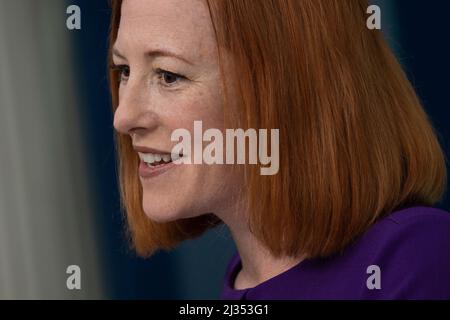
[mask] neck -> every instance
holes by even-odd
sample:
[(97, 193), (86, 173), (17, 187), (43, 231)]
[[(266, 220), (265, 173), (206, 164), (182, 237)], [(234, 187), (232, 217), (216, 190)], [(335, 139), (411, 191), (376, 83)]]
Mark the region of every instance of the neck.
[(222, 219), (229, 228), (238, 250), (242, 264), (242, 268), (239, 272), (235, 280), (234, 289), (241, 289), (252, 288), (292, 268), (304, 259), (300, 257), (276, 257), (251, 233), (247, 223), (244, 220), (244, 215), (227, 215), (225, 219)]

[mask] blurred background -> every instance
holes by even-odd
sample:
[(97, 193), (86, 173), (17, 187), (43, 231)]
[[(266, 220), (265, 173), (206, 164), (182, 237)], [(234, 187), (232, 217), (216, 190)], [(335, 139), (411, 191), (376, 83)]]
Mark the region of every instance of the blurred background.
[[(187, 242), (172, 252), (161, 252), (146, 260), (138, 258), (129, 250), (125, 240), (123, 219), (120, 210), (114, 154), (112, 117), (107, 80), (107, 42), (109, 22), (108, 0), (0, 0), (0, 299), (218, 299), (226, 265), (235, 249), (227, 228), (222, 226), (210, 231), (199, 239)], [(446, 151), (449, 156), (450, 122), (450, 25), (446, 23), (450, 10), (450, 1), (400, 0), (379, 0), (372, 2), (381, 6), (383, 31), (421, 97)], [(81, 269), (81, 290), (68, 290), (66, 286), (66, 267), (77, 264)], [(66, 7), (77, 4), (81, 10), (81, 30), (67, 30), (66, 25)], [(450, 204), (448, 196), (437, 206), (449, 210)]]

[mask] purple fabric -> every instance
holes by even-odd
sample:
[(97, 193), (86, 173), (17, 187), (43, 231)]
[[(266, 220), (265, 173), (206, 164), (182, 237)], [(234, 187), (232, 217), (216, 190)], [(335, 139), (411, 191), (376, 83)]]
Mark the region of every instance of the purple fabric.
[[(235, 277), (242, 266), (238, 252), (233, 256), (227, 268), (221, 298), (228, 300), (258, 300), (335, 299), (450, 299), (450, 213), (439, 209), (428, 207), (413, 207), (394, 212), (379, 221), (340, 254), (324, 259), (305, 260), (287, 271), (264, 282), (253, 288), (242, 290), (235, 290), (233, 286)], [(367, 268), (374, 265), (379, 267), (379, 273)], [(381, 285), (380, 289), (372, 287), (377, 283)]]

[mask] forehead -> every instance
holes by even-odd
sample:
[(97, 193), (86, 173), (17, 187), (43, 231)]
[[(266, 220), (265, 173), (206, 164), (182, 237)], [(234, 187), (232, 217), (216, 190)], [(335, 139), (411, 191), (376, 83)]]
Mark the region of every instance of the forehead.
[(199, 58), (199, 56), (213, 52), (215, 48), (215, 38), (211, 20), (208, 8), (204, 0), (124, 0), (122, 3), (120, 24), (116, 42), (116, 46), (121, 50), (143, 51), (149, 48), (163, 48), (174, 49), (179, 52), (188, 54), (192, 59)]

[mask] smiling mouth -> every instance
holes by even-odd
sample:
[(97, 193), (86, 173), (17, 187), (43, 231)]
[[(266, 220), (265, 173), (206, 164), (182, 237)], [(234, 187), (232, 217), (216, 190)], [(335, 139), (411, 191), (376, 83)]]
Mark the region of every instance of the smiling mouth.
[(176, 165), (175, 161), (183, 157), (183, 155), (172, 154), (168, 153), (148, 153), (138, 152), (140, 160), (140, 163), (138, 171), (140, 177), (145, 180), (159, 176), (172, 169), (177, 166)]
[(149, 153), (145, 153), (139, 152), (139, 157), (143, 163), (152, 168), (154, 168), (170, 164), (179, 159), (183, 156), (182, 155), (176, 154), (164, 153), (166, 154)]

